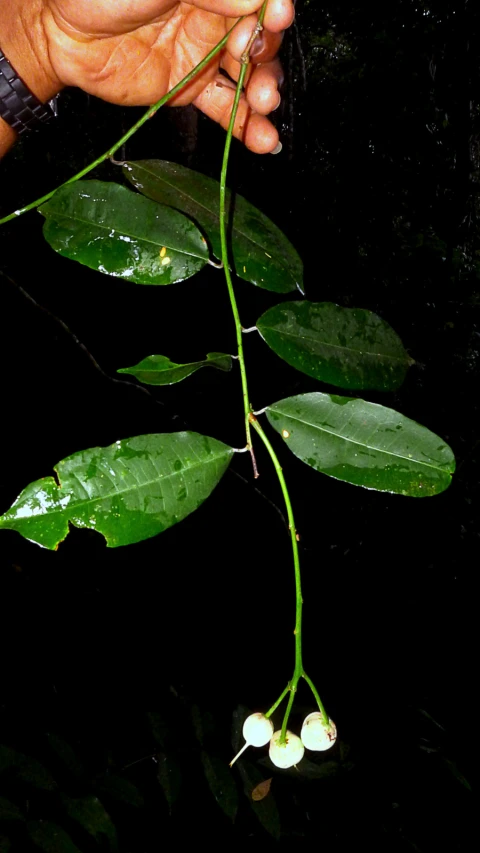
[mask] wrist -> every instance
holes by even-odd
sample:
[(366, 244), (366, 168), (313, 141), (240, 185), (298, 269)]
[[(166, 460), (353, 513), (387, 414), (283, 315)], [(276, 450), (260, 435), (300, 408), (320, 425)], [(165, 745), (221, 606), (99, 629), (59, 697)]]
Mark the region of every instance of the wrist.
[(49, 58), (48, 43), (42, 22), (43, 0), (0, 0), (0, 18), (1, 22), (0, 41), (0, 48), (11, 65), (30, 91), (43, 103), (54, 97), (62, 89), (62, 84), (55, 74)]

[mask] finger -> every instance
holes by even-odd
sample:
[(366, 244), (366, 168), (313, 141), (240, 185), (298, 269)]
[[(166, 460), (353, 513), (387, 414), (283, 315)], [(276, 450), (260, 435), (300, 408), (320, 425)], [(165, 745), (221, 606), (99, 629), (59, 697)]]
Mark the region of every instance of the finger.
[[(265, 115), (278, 108), (280, 101), (279, 87), (283, 81), (283, 74), (280, 62), (276, 59), (268, 63), (249, 67), (249, 73), (245, 83), (245, 92), (249, 106), (256, 112)], [(233, 80), (237, 80), (242, 65), (233, 59), (226, 53), (222, 61), (222, 66)]]
[[(262, 5), (262, 0), (189, 0), (192, 6), (196, 6), (200, 9), (204, 9), (208, 12), (215, 12), (219, 15), (223, 15), (228, 18), (240, 18), (246, 15), (251, 15), (261, 9)], [(293, 20), (294, 16), (293, 0), (269, 0), (265, 17), (265, 26), (272, 32), (277, 33), (289, 27)]]
[[(222, 15), (236, 18), (258, 12), (262, 5), (262, 0), (190, 0), (191, 3), (199, 8)], [(290, 26), (294, 18), (294, 5), (292, 0), (269, 0), (264, 21), (265, 27), (272, 32), (280, 32)]]
[(265, 28), (271, 32), (276, 33), (280, 32), (288, 28), (292, 23), (295, 16), (294, 3), (290, 0), (269, 0), (266, 11), (264, 21)]
[[(227, 44), (227, 53), (239, 63), (248, 44), (257, 22), (257, 16), (250, 16), (239, 23), (235, 28), (229, 38)], [(274, 58), (280, 48), (282, 37), (282, 33), (271, 33), (264, 29), (256, 38), (251, 51), (251, 57), (254, 62), (265, 62)], [(234, 23), (229, 21), (227, 26)]]
[[(256, 153), (268, 153), (274, 151), (278, 144), (278, 133), (271, 123), (263, 116), (251, 111), (244, 95), (240, 100), (233, 132), (236, 138), (240, 139), (249, 149)], [(207, 85), (203, 91), (194, 101), (195, 105), (209, 117), (221, 125), (224, 129), (228, 129), (235, 93), (235, 85), (219, 74), (214, 81)]]
[(252, 74), (245, 91), (249, 106), (257, 113), (265, 115), (277, 109), (280, 104), (281, 98), (279, 91), (279, 86), (283, 81), (283, 75), (280, 63), (277, 59), (272, 61), (255, 67)]

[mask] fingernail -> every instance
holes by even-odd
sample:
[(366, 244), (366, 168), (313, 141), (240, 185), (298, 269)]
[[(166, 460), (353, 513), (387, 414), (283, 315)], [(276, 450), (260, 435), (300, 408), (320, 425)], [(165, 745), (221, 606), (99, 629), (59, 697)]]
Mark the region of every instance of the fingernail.
[(278, 100), (275, 107), (271, 110), (274, 111), (278, 109), (281, 103), (281, 96), (282, 95), (278, 94)]
[(281, 152), (283, 147), (281, 142), (278, 142), (276, 147), (270, 152), (273, 155), (275, 155)]
[(250, 55), (252, 59), (259, 55), (263, 51), (265, 46), (264, 39), (263, 35), (259, 35), (255, 40), (250, 51)]

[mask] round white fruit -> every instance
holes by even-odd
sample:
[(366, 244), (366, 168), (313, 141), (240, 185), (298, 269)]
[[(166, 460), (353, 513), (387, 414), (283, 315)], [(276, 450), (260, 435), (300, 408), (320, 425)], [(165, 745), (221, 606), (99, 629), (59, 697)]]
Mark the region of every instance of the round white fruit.
[(327, 727), (321, 712), (313, 712), (306, 717), (303, 724), (301, 732), (301, 740), (306, 748), (315, 751), (325, 751), (332, 747), (337, 738), (337, 732), (336, 727), (331, 719)]
[(262, 713), (254, 713), (245, 720), (242, 731), (245, 741), (252, 746), (259, 747), (266, 745), (271, 739), (274, 729), (273, 722)]
[(269, 755), (272, 763), (279, 768), (286, 769), (299, 763), (303, 757), (304, 753), (304, 746), (301, 740), (298, 736), (287, 730), (285, 742), (280, 743), (281, 734), (281, 730), (274, 732), (270, 742)]

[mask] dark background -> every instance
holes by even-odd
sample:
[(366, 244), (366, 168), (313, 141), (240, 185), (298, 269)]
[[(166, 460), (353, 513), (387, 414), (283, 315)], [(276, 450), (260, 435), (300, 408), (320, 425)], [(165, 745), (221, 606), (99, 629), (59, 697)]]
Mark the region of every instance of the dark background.
[[(478, 12), (472, 3), (395, 1), (380, 9), (374, 4), (303, 2), (283, 47), (285, 78), (282, 107), (275, 115), (284, 145), (281, 155), (257, 157), (234, 145), (228, 182), (271, 217), (288, 235), (304, 259), (306, 297), (374, 310), (395, 328), (416, 363), (398, 393), (364, 395), (424, 424), (452, 445), (458, 470), (447, 493), (425, 500), (369, 492), (321, 476), (289, 455), (274, 435), (291, 490), (301, 542), (305, 606), (304, 662), (339, 730), (341, 744), (315, 762), (316, 771), (274, 775), (270, 798), (276, 802), (284, 845), (293, 838), (313, 840), (336, 852), (360, 844), (382, 851), (470, 850), (476, 770), (474, 685), (478, 679), (475, 582), (479, 550), (478, 493), (478, 384), (480, 368), (479, 101)], [(113, 774), (134, 783), (146, 799), (142, 809), (101, 798), (115, 823), (120, 851), (154, 851), (165, 839), (273, 842), (243, 796), (240, 776), (233, 775), (242, 797), (234, 824), (216, 803), (202, 770), (197, 716), (205, 721), (205, 750), (226, 764), (231, 756), (230, 725), (237, 705), (264, 711), (284, 689), (293, 667), (294, 586), (281, 496), (267, 458), (259, 447), (260, 480), (253, 483), (248, 455), (236, 457), (228, 474), (201, 509), (157, 539), (111, 551), (97, 533), (73, 529), (56, 554), (44, 551), (6, 530), (0, 536), (0, 588), (3, 628), (1, 742), (47, 765), (58, 787), (46, 790), (10, 769), (0, 779), (0, 793), (36, 819), (52, 820), (67, 830), (80, 850), (114, 849), (66, 818), (61, 797), (98, 794), (98, 780)], [(144, 433), (191, 428), (240, 447), (243, 440), (238, 376), (211, 370), (199, 372), (180, 385), (148, 392), (114, 373), (156, 351), (180, 362), (201, 359), (207, 351), (234, 351), (234, 332), (223, 277), (210, 269), (184, 283), (161, 289), (137, 286), (91, 271), (55, 254), (42, 239), (42, 216), (34, 212), (1, 227), (1, 439), (0, 512), (5, 511), (28, 482), (51, 473), (53, 464), (77, 450)], [(73, 90), (62, 94), (55, 124), (18, 144), (0, 165), (0, 216), (53, 188), (109, 147), (143, 112), (113, 107)], [(120, 152), (122, 158), (167, 158), (218, 177), (224, 134), (191, 108), (159, 112)], [(254, 408), (320, 386), (278, 360), (256, 334), (245, 339)], [(250, 326), (278, 298), (239, 281), (237, 291), (243, 325)], [(171, 816), (157, 778), (159, 749), (183, 780)], [(28, 849), (22, 821), (0, 822), (0, 851)], [(84, 765), (77, 777), (47, 744), (52, 732), (74, 749)], [(122, 182), (120, 170), (107, 162), (92, 176)], [(313, 707), (304, 686), (292, 727)], [(163, 727), (161, 736), (140, 708), (154, 707)], [(245, 767), (265, 754), (248, 751)], [(273, 768), (257, 764), (265, 778)]]

